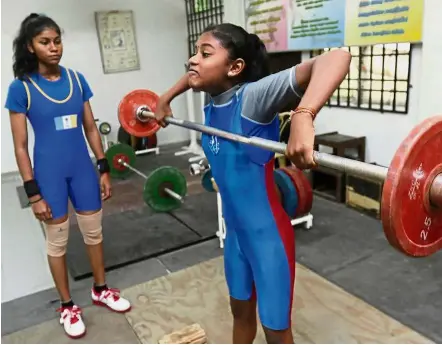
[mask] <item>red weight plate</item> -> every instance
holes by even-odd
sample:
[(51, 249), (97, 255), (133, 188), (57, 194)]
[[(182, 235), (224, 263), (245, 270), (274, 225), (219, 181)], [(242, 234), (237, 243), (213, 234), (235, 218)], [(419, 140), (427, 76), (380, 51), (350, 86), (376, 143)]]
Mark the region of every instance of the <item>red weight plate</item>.
[(142, 89), (138, 89), (127, 94), (121, 101), (119, 105), (118, 112), (119, 122), (126, 132), (136, 137), (148, 137), (156, 133), (161, 128), (156, 121), (150, 120), (143, 122), (138, 119), (136, 113), (139, 107), (146, 106), (151, 112), (155, 112), (157, 104), (159, 98), (156, 94), (149, 90)]
[(304, 173), (303, 172), (304, 177), (303, 181), (304, 183), (304, 187), (307, 192), (306, 205), (306, 209), (305, 207), (306, 213), (308, 213), (312, 210), (313, 202), (313, 192), (311, 183)]
[(442, 116), (438, 116), (427, 119), (414, 128), (401, 144), (396, 153), (388, 170), (383, 189), (381, 215), (384, 232), (390, 244), (409, 256), (429, 256), (442, 248), (442, 210), (431, 207), (428, 198), (431, 184), (436, 175), (442, 171)]
[(313, 202), (313, 192), (311, 184), (309, 180), (303, 171), (299, 169), (292, 165), (292, 166), (288, 167), (288, 168), (296, 173), (298, 177), (298, 180), (302, 183), (302, 187), (305, 193), (304, 206), (303, 210), (304, 214), (306, 214), (310, 212), (312, 208)]

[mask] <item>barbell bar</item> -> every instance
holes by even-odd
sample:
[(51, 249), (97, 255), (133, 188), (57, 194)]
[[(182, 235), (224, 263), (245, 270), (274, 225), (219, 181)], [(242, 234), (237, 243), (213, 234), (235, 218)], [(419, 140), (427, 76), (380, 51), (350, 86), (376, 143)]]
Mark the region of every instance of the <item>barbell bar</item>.
[[(391, 163), (388, 168), (316, 151), (313, 152), (313, 158), (318, 165), (330, 168), (348, 174), (383, 183), (383, 190), (381, 199), (381, 216), (383, 228), (386, 236), (391, 245), (406, 254), (412, 256), (428, 256), (442, 249), (442, 116), (434, 116), (423, 121), (416, 126), (402, 142), (397, 150)], [(153, 91), (142, 89), (138, 89), (127, 94), (120, 102), (118, 113), (119, 121), (126, 131), (135, 136), (149, 136), (162, 128), (154, 119), (154, 114), (159, 98)], [(237, 142), (257, 147), (283, 155), (287, 155), (287, 144), (255, 137), (247, 137), (185, 120), (172, 117), (167, 117), (163, 120), (167, 123)]]
[[(287, 154), (287, 145), (283, 143), (269, 140), (257, 137), (247, 137), (221, 130), (211, 127), (181, 119), (174, 118), (169, 116), (164, 119), (166, 123), (171, 124), (189, 129), (224, 138), (228, 140), (242, 143), (261, 148), (266, 150), (285, 155)], [(345, 173), (351, 173), (360, 176), (382, 181), (386, 178), (388, 169), (380, 166), (372, 165), (368, 165), (364, 163), (353, 160), (316, 151), (313, 152), (314, 159), (317, 164), (341, 171)], [(140, 108), (137, 112), (137, 117), (144, 119), (155, 119), (155, 114), (144, 108)]]
[[(137, 169), (133, 167), (120, 158), (119, 160), (118, 158), (118, 163), (129, 169), (145, 179), (146, 181), (150, 178), (149, 177)], [(181, 196), (170, 189), (166, 187), (163, 187), (163, 191), (169, 195), (169, 196), (182, 203), (183, 203), (183, 199)]]

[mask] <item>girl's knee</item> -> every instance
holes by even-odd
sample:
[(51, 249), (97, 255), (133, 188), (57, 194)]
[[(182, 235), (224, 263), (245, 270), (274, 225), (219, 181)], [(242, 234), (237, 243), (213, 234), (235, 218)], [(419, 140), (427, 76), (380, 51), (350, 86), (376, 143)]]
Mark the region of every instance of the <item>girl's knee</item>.
[(290, 344), (294, 343), (294, 341), (292, 333), (291, 328), (290, 328), (283, 330), (272, 330), (265, 327), (263, 327), (264, 333), (265, 333), (266, 341), (269, 344)]
[(232, 314), (235, 320), (250, 321), (256, 321), (256, 301), (254, 300), (248, 300), (244, 301), (240, 300), (237, 300), (231, 297), (230, 302)]
[(76, 213), (77, 221), (78, 225), (83, 237), (85, 244), (90, 245), (96, 245), (100, 244), (103, 240), (102, 227), (102, 211), (101, 208), (98, 212), (96, 211), (89, 213)]

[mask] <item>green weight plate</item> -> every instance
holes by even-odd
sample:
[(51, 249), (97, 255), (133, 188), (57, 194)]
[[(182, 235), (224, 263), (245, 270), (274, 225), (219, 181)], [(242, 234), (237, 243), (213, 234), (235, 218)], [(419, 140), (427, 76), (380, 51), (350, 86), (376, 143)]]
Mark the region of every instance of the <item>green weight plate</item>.
[(111, 177), (118, 178), (123, 178), (127, 176), (131, 173), (131, 170), (118, 163), (118, 161), (120, 158), (127, 163), (132, 166), (134, 166), (136, 160), (136, 156), (135, 152), (131, 146), (122, 143), (118, 143), (109, 147), (105, 154), (106, 157), (109, 163), (110, 169), (110, 173)]
[(214, 188), (211, 180), (212, 176), (211, 170), (210, 169), (206, 171), (203, 174), (201, 181), (203, 187), (206, 191), (211, 192), (216, 192)]
[(187, 182), (185, 176), (176, 168), (169, 166), (163, 166), (153, 171), (147, 178), (145, 185), (144, 184), (143, 198), (146, 204), (150, 206), (155, 212), (168, 212), (178, 208), (181, 206), (181, 202), (168, 195), (163, 189), (166, 187), (184, 198), (187, 193)]

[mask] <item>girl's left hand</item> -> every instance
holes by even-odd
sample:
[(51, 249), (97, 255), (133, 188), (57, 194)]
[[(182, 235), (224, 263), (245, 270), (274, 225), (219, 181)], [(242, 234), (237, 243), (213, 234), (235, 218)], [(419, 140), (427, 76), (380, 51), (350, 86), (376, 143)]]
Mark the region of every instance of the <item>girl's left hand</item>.
[(314, 146), (315, 134), (312, 115), (308, 112), (298, 112), (291, 117), (291, 127), (289, 140), (288, 142), (286, 155), (297, 168), (302, 170), (306, 169), (310, 169), (316, 166), (313, 156), (313, 150)]
[(106, 200), (110, 198), (112, 195), (111, 185), (110, 178), (108, 173), (105, 173), (100, 176), (101, 192), (102, 200)]

